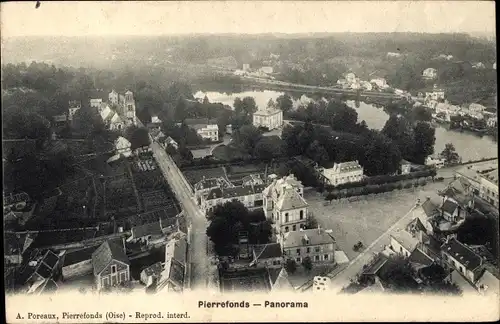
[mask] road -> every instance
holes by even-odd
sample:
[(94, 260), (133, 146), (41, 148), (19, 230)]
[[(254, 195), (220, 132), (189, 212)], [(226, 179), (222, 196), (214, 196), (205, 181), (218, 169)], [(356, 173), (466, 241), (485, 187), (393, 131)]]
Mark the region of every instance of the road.
[[(385, 245), (389, 244), (390, 240), (390, 235), (394, 232), (405, 227), (414, 217), (414, 213), (415, 205), (403, 216), (397, 221), (385, 232), (373, 242), (360, 254), (355, 258), (349, 262), (348, 266), (342, 271), (336, 274), (332, 274), (331, 288), (340, 292), (341, 289), (349, 284), (351, 278), (354, 279), (357, 274), (361, 271), (364, 265), (368, 263), (375, 255), (383, 250)], [(310, 290), (313, 286), (307, 287), (303, 290)]]
[(152, 142), (151, 146), (155, 158), (163, 174), (176, 196), (191, 227), (191, 240), (188, 249), (188, 257), (191, 265), (190, 269), (191, 287), (192, 290), (199, 289), (204, 289), (207, 285), (207, 280), (209, 277), (209, 257), (207, 251), (208, 240), (206, 235), (207, 221), (205, 217), (196, 205), (193, 197), (191, 188), (172, 159), (158, 143)]

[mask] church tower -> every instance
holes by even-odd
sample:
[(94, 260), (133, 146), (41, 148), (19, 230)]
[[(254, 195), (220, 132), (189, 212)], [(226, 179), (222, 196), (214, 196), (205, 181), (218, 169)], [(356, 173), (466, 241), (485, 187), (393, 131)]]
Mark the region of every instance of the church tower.
[(133, 97), (133, 93), (130, 91), (128, 89), (125, 93), (125, 98), (124, 107), (125, 111), (124, 114), (127, 119), (135, 125), (136, 117), (136, 109), (135, 102)]

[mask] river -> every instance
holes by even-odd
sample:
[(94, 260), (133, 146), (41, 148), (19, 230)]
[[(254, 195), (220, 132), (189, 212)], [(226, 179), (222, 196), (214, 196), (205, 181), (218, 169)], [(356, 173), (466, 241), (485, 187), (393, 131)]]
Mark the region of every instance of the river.
[[(437, 126), (436, 133), (435, 154), (440, 153), (444, 148), (446, 143), (453, 143), (458, 154), (462, 157), (463, 161), (475, 160), (483, 158), (498, 157), (498, 149), (497, 145), (491, 137), (487, 136), (481, 137), (471, 133), (457, 131)], [(193, 96), (196, 98), (204, 98), (206, 95), (210, 102), (215, 102), (224, 104), (232, 107), (235, 99), (250, 96), (254, 98), (257, 106), (261, 108), (266, 107), (270, 99), (275, 100), (284, 93), (266, 90), (264, 91), (249, 91), (229, 94), (218, 92), (205, 92), (199, 91)], [(346, 104), (350, 107), (354, 108), (358, 113), (358, 121), (365, 120), (367, 124), (370, 128), (379, 130), (382, 129), (389, 116), (383, 109), (363, 102), (360, 102), (357, 108), (354, 101), (347, 101)], [(294, 100), (294, 108), (307, 103), (312, 100), (303, 94), (300, 99)]]

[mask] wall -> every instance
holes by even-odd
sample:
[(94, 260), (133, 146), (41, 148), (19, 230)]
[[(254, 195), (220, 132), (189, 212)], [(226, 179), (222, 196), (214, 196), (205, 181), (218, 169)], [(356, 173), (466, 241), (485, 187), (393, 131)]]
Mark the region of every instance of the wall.
[[(288, 227), (291, 232), (293, 229), (293, 225), (296, 225), (296, 230), (300, 230), (300, 225), (305, 226), (307, 218), (307, 208), (300, 208), (302, 209), (289, 210), (281, 212), (277, 211), (274, 216), (278, 219), (273, 219), (274, 223), (278, 226), (280, 226), (280, 231), (287, 232), (285, 228)], [(286, 222), (286, 216), (288, 213), (288, 222)], [(300, 212), (302, 212), (302, 220), (300, 217)]]
[(395, 252), (401, 254), (406, 257), (409, 257), (411, 253), (411, 251), (409, 251), (403, 246), (395, 239), (391, 236), (390, 246), (391, 246), (394, 251)]
[[(302, 262), (305, 257), (308, 255), (313, 263), (322, 262), (334, 262), (334, 252), (335, 250), (333, 241), (332, 243), (320, 245), (310, 245), (306, 246), (289, 248), (285, 249), (285, 255), (289, 258), (294, 259), (298, 263)], [(327, 259), (325, 259), (325, 255), (329, 255)], [(296, 252), (299, 248), (300, 254)], [(315, 250), (319, 248), (319, 251)], [(297, 259), (300, 258), (300, 261)]]
[(84, 276), (92, 273), (93, 269), (92, 262), (92, 260), (90, 259), (71, 265), (62, 267), (62, 271), (63, 279), (67, 280), (71, 278), (82, 276)]

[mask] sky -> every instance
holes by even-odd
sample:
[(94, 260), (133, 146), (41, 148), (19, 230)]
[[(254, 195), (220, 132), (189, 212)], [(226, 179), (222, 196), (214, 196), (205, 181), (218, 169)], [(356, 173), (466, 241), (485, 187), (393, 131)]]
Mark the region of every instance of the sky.
[(227, 33), (248, 34), (271, 33), (352, 32), (371, 32), (486, 33), (495, 34), (495, 4), (491, 1), (341, 1), (208, 1), (184, 2), (166, 1), (162, 2), (144, 1), (94, 1), (77, 2), (41, 1), (40, 7), (35, 9), (36, 0), (24, 2), (1, 2), (0, 18), (2, 37), (21, 36), (83, 36), (106, 35), (163, 35), (201, 33)]

